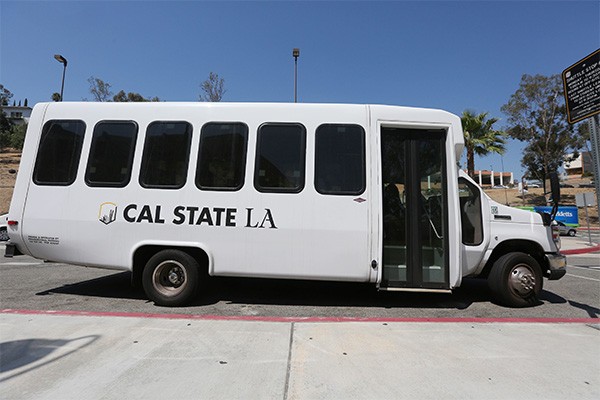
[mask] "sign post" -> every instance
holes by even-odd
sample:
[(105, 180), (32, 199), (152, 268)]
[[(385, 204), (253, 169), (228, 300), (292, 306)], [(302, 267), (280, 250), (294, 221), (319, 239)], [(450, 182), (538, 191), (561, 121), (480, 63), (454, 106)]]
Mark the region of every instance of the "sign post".
[(586, 221), (588, 230), (589, 246), (592, 246), (590, 226), (588, 212), (588, 206), (592, 206), (596, 205), (595, 199), (593, 193), (589, 192), (582, 193), (576, 194), (576, 205), (579, 207), (584, 207), (585, 209)]
[(562, 75), (567, 109), (568, 122), (571, 124), (581, 121), (594, 115), (600, 113), (600, 49), (599, 49), (571, 66), (563, 71)]
[(592, 118), (590, 124), (590, 137), (592, 145), (591, 149), (593, 166), (594, 178), (597, 200), (596, 204), (600, 205), (600, 119), (598, 114), (600, 114), (600, 48), (563, 71), (562, 75), (567, 113), (567, 120), (571, 125), (588, 118)]

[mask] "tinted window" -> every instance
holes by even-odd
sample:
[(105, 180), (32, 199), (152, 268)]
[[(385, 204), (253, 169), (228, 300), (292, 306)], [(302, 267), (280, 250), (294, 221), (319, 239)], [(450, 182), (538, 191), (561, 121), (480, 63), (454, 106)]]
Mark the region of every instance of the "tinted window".
[(237, 123), (209, 123), (203, 126), (201, 134), (198, 165), (196, 179), (196, 185), (202, 190), (237, 190), (243, 186), (246, 155), (248, 129), (245, 124)]
[(483, 239), (483, 228), (481, 202), (481, 193), (475, 185), (463, 178), (459, 178), (458, 182), (459, 196), (461, 210), (462, 242), (467, 245), (478, 245), (482, 243)]
[(318, 192), (323, 194), (354, 195), (363, 193), (365, 186), (364, 130), (357, 125), (326, 124), (319, 126), (316, 132), (315, 163), (315, 187)]
[(262, 192), (300, 192), (304, 186), (305, 144), (305, 128), (298, 124), (280, 124), (271, 123), (260, 126), (258, 133), (257, 157), (255, 175), (255, 188)]
[(129, 183), (137, 133), (137, 124), (133, 122), (122, 121), (116, 122), (100, 122), (95, 126), (93, 136), (86, 174), (86, 183), (91, 186), (105, 186), (124, 187)]
[(43, 128), (33, 176), (34, 182), (39, 185), (59, 185), (66, 186), (72, 184), (76, 177), (86, 125), (83, 121), (67, 120), (55, 120), (46, 122)]
[(189, 152), (192, 130), (192, 126), (186, 122), (154, 122), (149, 125), (146, 134), (140, 177), (140, 185), (149, 188), (168, 188), (173, 189), (182, 187), (186, 181), (189, 157)]

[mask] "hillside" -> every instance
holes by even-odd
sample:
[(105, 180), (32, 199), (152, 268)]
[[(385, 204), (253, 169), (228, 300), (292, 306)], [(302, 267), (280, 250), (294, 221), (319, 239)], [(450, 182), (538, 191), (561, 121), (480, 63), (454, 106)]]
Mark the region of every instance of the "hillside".
[(16, 178), (16, 173), (9, 173), (18, 170), (21, 154), (18, 152), (9, 152), (0, 153), (0, 214), (8, 212), (11, 197)]
[[(486, 194), (496, 201), (502, 204), (507, 204), (511, 206), (545, 206), (546, 202), (542, 188), (536, 188), (530, 189), (523, 200), (517, 188), (513, 189), (489, 189), (485, 190)], [(578, 193), (590, 192), (595, 193), (594, 188), (561, 188), (561, 200), (560, 204), (563, 206), (576, 206), (576, 202), (575, 198)], [(597, 207), (589, 207), (588, 212), (590, 219), (590, 225), (594, 225), (598, 228), (599, 220)], [(585, 212), (583, 208), (579, 208), (579, 224), (582, 226), (587, 226), (585, 219)]]
[[(8, 212), (16, 175), (8, 172), (12, 170), (18, 170), (18, 166), (20, 159), (20, 152), (10, 152), (0, 153), (0, 214)], [(500, 203), (512, 206), (541, 206), (545, 205), (545, 199), (543, 195), (543, 189), (539, 188), (530, 189), (523, 200), (516, 189), (489, 189), (485, 191), (491, 198)], [(590, 192), (594, 192), (594, 188), (563, 188), (561, 191), (562, 196), (561, 204), (575, 206), (575, 196), (577, 193)], [(591, 224), (598, 226), (599, 222), (597, 206), (588, 209)], [(579, 209), (579, 213), (580, 225), (586, 226), (584, 209)]]

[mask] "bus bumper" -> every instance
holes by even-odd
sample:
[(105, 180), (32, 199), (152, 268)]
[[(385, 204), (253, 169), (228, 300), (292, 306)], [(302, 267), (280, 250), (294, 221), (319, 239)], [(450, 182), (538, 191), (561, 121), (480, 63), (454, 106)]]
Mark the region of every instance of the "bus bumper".
[(566, 273), (566, 256), (559, 254), (546, 254), (547, 263), (548, 267), (548, 274), (547, 276), (549, 280), (557, 280), (563, 277)]

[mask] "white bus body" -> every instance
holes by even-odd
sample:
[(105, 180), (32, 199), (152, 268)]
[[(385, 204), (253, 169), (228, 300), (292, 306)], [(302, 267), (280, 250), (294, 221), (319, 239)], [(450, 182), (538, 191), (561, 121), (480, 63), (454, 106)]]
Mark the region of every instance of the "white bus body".
[(536, 302), (543, 276), (558, 280), (565, 272), (565, 257), (559, 254), (555, 235), (541, 215), (503, 206), (490, 199), (456, 165), (465, 145), (459, 117), (439, 110), (374, 105), (203, 103), (43, 103), (35, 106), (30, 120), (9, 215), (7, 257), (20, 252), (43, 260), (130, 271), (135, 280), (141, 279), (147, 295), (158, 304), (180, 305), (190, 301), (208, 275), (369, 282), (384, 290), (448, 291), (459, 286), (464, 276), (486, 276), (498, 302), (520, 307)]

